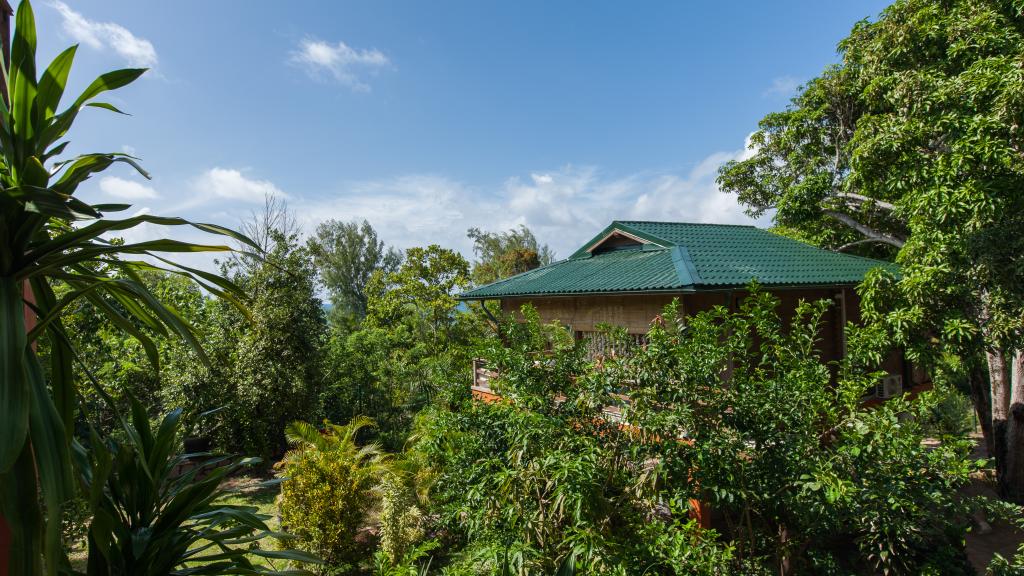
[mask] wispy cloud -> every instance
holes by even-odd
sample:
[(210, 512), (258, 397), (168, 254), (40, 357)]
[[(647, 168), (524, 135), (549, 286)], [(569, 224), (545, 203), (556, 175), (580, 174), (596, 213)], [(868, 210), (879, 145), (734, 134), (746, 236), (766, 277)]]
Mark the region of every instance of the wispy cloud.
[(62, 16), (64, 31), (76, 41), (97, 50), (112, 50), (133, 66), (153, 68), (157, 63), (158, 57), (155, 49), (150, 41), (137, 36), (121, 25), (111, 22), (101, 22), (90, 20), (60, 0), (51, 4)]
[(370, 86), (360, 79), (359, 74), (363, 72), (375, 72), (391, 63), (384, 53), (376, 49), (355, 49), (340, 41), (334, 44), (313, 38), (306, 38), (300, 42), (299, 48), (291, 53), (291, 62), (304, 68), (310, 76), (316, 79), (332, 79), (357, 91), (370, 91)]
[[(770, 215), (755, 221), (747, 216), (734, 195), (721, 192), (715, 182), (718, 167), (730, 160), (748, 158), (752, 151), (744, 148), (712, 153), (686, 170), (642, 172), (612, 177), (598, 167), (571, 165), (514, 176), (489, 187), (475, 186), (441, 174), (411, 174), (340, 184), (329, 194), (310, 196), (286, 193), (270, 180), (252, 178), (243, 170), (218, 167), (201, 172), (189, 185), (194, 195), (189, 199), (167, 194), (146, 203), (158, 214), (175, 215), (235, 227), (252, 215), (267, 194), (285, 197), (304, 231), (311, 234), (324, 219), (368, 219), (384, 241), (399, 248), (440, 244), (472, 257), (472, 245), (465, 233), (470, 226), (496, 231), (524, 224), (563, 258), (614, 219), (639, 219), (720, 223), (769, 224)], [(187, 229), (170, 231), (190, 241), (211, 242), (211, 238)], [(214, 255), (198, 254), (187, 262), (212, 270)], [(162, 237), (170, 232), (157, 226), (138, 232), (140, 236)]]
[(218, 198), (256, 203), (263, 202), (266, 196), (272, 195), (284, 198), (289, 196), (269, 180), (250, 179), (239, 170), (226, 168), (216, 167), (203, 172), (196, 181), (194, 187), (204, 198), (209, 199), (211, 195)]
[(531, 228), (540, 240), (552, 246), (558, 255), (565, 256), (614, 219), (640, 219), (724, 223), (767, 223), (767, 218), (755, 222), (746, 215), (734, 196), (720, 191), (715, 182), (718, 167), (727, 161), (749, 157), (750, 152), (745, 148), (711, 154), (688, 170), (680, 172), (643, 172), (620, 177), (609, 177), (596, 167), (570, 166), (508, 178), (497, 190), (476, 188), (455, 180), (437, 175), (411, 175), (350, 184), (330, 199), (297, 199), (290, 204), (307, 230), (313, 230), (317, 223), (329, 218), (348, 220), (356, 218), (369, 220), (387, 242), (402, 248), (437, 243), (471, 255), (471, 244), (465, 235), (467, 229), (475, 226), (490, 230), (502, 230), (523, 224)]
[(799, 79), (788, 75), (774, 78), (771, 84), (761, 95), (765, 97), (781, 97), (788, 98), (794, 96), (803, 82)]
[(159, 193), (153, 188), (133, 180), (129, 180), (114, 176), (108, 176), (102, 178), (99, 182), (100, 189), (106, 194), (110, 196), (122, 199), (138, 200), (139, 199), (154, 199), (159, 197)]

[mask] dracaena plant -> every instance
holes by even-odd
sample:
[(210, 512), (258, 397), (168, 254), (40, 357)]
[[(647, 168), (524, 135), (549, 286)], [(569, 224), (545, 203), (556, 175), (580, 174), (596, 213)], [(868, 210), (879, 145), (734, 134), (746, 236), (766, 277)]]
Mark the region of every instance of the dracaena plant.
[[(145, 69), (123, 69), (101, 75), (61, 111), (61, 101), (76, 49), (74, 45), (60, 54), (38, 75), (35, 61), (36, 33), (32, 8), (26, 0), (17, 10), (10, 62), (3, 70), (0, 105), (0, 421), (0, 518), (12, 532), (8, 550), (0, 549), (0, 563), (7, 557), (7, 574), (54, 574), (62, 562), (59, 509), (74, 489), (70, 448), (78, 396), (73, 370), (76, 354), (61, 325), (61, 311), (84, 298), (120, 327), (140, 341), (154, 366), (158, 366), (157, 349), (147, 334), (176, 334), (188, 342), (204, 357), (189, 325), (171, 308), (160, 302), (139, 279), (138, 269), (158, 267), (190, 277), (212, 293), (236, 302), (242, 296), (232, 284), (213, 274), (175, 264), (160, 253), (229, 250), (226, 246), (195, 245), (168, 239), (130, 243), (111, 242), (107, 236), (147, 223), (170, 226), (186, 225), (251, 244), (245, 237), (222, 227), (148, 215), (110, 219), (107, 214), (128, 208), (124, 205), (88, 204), (74, 196), (83, 181), (117, 163), (127, 164), (147, 176), (132, 156), (115, 153), (90, 153), (62, 159), (68, 133), (79, 113), (89, 106), (120, 113), (112, 104), (96, 100), (102, 93), (125, 86), (141, 76)], [(48, 380), (33, 348), (39, 339), (48, 339), (50, 376)], [(66, 286), (59, 298), (53, 289), (58, 283)]]
[(152, 425), (144, 408), (133, 397), (130, 421), (121, 419), (125, 441), (102, 440), (94, 432), (88, 452), (76, 442), (74, 453), (94, 516), (88, 536), (89, 556), (86, 574), (90, 576), (143, 576), (229, 574), (305, 574), (305, 570), (291, 569), (287, 572), (255, 562), (257, 558), (280, 562), (319, 563), (318, 559), (307, 553), (286, 549), (264, 550), (255, 543), (269, 537), (284, 541), (284, 535), (272, 532), (265, 522), (270, 516), (257, 513), (254, 507), (227, 504), (220, 501), (227, 491), (221, 487), (222, 480), (244, 466), (257, 463), (255, 459), (240, 459), (228, 456), (212, 457), (183, 472), (183, 466), (196, 456), (182, 453), (180, 409), (167, 413), (157, 426)]

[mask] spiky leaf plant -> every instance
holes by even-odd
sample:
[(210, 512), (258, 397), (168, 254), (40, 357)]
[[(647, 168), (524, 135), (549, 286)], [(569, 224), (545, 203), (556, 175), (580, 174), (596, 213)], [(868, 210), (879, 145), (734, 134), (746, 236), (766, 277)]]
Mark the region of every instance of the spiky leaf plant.
[[(154, 366), (158, 366), (157, 348), (139, 325), (156, 334), (178, 334), (204, 357), (189, 325), (173, 309), (160, 302), (139, 279), (138, 269), (159, 267), (190, 277), (212, 293), (235, 301), (239, 295), (235, 287), (216, 275), (175, 264), (159, 254), (229, 250), (226, 246), (198, 245), (167, 239), (128, 243), (111, 242), (105, 237), (146, 223), (168, 226), (188, 225), (247, 243), (246, 238), (223, 227), (149, 215), (110, 219), (107, 214), (125, 210), (127, 205), (89, 204), (75, 197), (76, 190), (85, 180), (120, 162), (149, 177), (132, 156), (116, 153), (90, 153), (62, 159), (67, 135), (79, 113), (88, 106), (121, 113), (115, 106), (95, 99), (103, 93), (128, 85), (142, 75), (145, 69), (122, 69), (100, 75), (70, 105), (58, 112), (76, 49), (74, 45), (63, 52), (39, 75), (35, 64), (36, 30), (31, 5), (26, 0), (18, 6), (9, 67), (4, 67), (0, 104), (0, 380), (0, 516), (12, 533), (7, 561), (8, 574), (55, 574), (61, 564), (60, 517), (55, 513), (72, 492), (71, 439), (78, 397), (73, 370), (76, 354), (61, 326), (61, 312), (74, 302), (84, 298), (142, 344)], [(50, 379), (46, 380), (33, 346), (42, 338), (49, 339)], [(61, 282), (69, 289), (58, 298), (53, 286)], [(148, 262), (130, 260), (148, 255)]]

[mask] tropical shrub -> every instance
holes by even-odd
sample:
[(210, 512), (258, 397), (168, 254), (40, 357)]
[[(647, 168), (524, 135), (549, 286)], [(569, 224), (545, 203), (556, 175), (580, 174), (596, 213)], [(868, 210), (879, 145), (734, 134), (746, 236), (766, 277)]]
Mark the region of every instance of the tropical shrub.
[(304, 547), (318, 554), (324, 561), (323, 573), (342, 574), (357, 572), (361, 563), (370, 558), (369, 545), (357, 543), (357, 534), (366, 522), (366, 516), (375, 501), (373, 490), (386, 468), (383, 455), (376, 443), (360, 447), (355, 440), (360, 430), (373, 425), (372, 420), (360, 416), (344, 426), (335, 425), (325, 421), (322, 430), (303, 422), (293, 422), (286, 430), (286, 435), (293, 448), (278, 465), (284, 476), (278, 507), (282, 525)]
[(380, 551), (385, 559), (393, 566), (400, 565), (412, 548), (424, 538), (424, 520), (415, 489), (404, 476), (393, 468), (384, 474), (378, 488), (381, 503), (379, 517), (380, 531)]
[(777, 313), (778, 299), (754, 287), (737, 312), (721, 308), (684, 318), (671, 306), (651, 328), (648, 345), (633, 356), (607, 363), (592, 376), (628, 382), (632, 403), (627, 417), (646, 437), (681, 439), (635, 445), (635, 456), (658, 460), (652, 476), (670, 502), (703, 499), (722, 517), (735, 547), (734, 558), (778, 567), (779, 573), (869, 569), (889, 573), (953, 573), (967, 569), (961, 543), (967, 527), (966, 510), (956, 491), (969, 480), (968, 443), (951, 437), (939, 447), (924, 447), (920, 421), (928, 417), (934, 399), (926, 396), (913, 403), (898, 398), (874, 409), (861, 406), (860, 397), (881, 376), (875, 371), (888, 345), (879, 330), (847, 327), (848, 355), (834, 367), (822, 361), (816, 347), (827, 302), (801, 302), (790, 322), (784, 322)]
[(728, 574), (731, 549), (718, 541), (717, 534), (689, 522), (686, 505), (673, 512), (644, 486), (646, 464), (631, 457), (630, 447), (635, 441), (629, 430), (600, 416), (602, 407), (614, 404), (622, 383), (584, 377), (591, 372), (582, 342), (576, 342), (560, 325), (542, 325), (534, 309), (524, 307), (521, 322), (505, 321), (501, 340), (494, 340), (486, 356), (502, 377), (492, 384), (507, 401), (497, 404), (467, 403), (454, 410), (438, 410), (422, 417), (417, 446), (438, 469), (431, 497), (442, 529), (458, 538), (461, 551), (444, 573), (461, 574), (641, 574), (645, 573)]
[[(975, 466), (967, 460), (968, 443), (951, 436), (938, 446), (925, 446), (922, 426), (938, 400), (926, 393), (913, 402), (898, 399), (873, 409), (861, 405), (862, 394), (881, 377), (876, 370), (889, 346), (881, 330), (848, 327), (848, 356), (834, 366), (823, 361), (816, 347), (827, 302), (803, 302), (789, 321), (779, 317), (778, 299), (754, 287), (737, 311), (719, 308), (682, 318), (673, 304), (653, 323), (645, 346), (590, 361), (562, 327), (541, 325), (535, 311), (525, 307), (518, 322), (508, 319), (487, 358), (501, 376), (491, 384), (505, 399), (497, 404), (471, 403), (435, 410), (423, 417), (416, 448), (427, 456), (438, 476), (431, 493), (437, 528), (459, 550), (449, 568), (456, 573), (557, 573), (619, 574), (824, 573), (950, 574), (969, 573), (962, 547), (972, 503), (957, 496)], [(694, 502), (708, 506), (722, 535), (687, 522)], [(606, 337), (614, 341), (623, 332), (610, 329)]]
[(316, 557), (292, 550), (265, 550), (253, 545), (260, 539), (274, 535), (266, 524), (267, 516), (255, 513), (255, 508), (216, 502), (226, 493), (219, 486), (226, 476), (250, 464), (252, 460), (227, 457), (214, 458), (183, 472), (182, 466), (189, 463), (188, 454), (183, 454), (180, 440), (181, 410), (175, 410), (166, 415), (156, 428), (151, 425), (145, 410), (138, 401), (133, 401), (131, 422), (123, 422), (124, 441), (104, 440), (93, 432), (89, 449), (76, 444), (76, 454), (83, 490), (88, 496), (93, 516), (88, 533), (89, 554), (87, 572), (88, 576), (163, 576), (169, 574), (222, 574), (226, 573), (275, 574), (280, 572), (252, 561), (258, 557), (288, 561), (317, 563)]

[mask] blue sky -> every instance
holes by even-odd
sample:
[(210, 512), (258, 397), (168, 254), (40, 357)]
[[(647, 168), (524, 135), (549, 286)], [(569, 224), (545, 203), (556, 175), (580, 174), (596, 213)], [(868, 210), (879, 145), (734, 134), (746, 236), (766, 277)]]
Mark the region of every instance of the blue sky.
[[(307, 231), (326, 218), (368, 218), (386, 241), (401, 248), (435, 242), (470, 254), (465, 229), (474, 226), (495, 231), (526, 223), (562, 257), (615, 218), (749, 223), (732, 196), (718, 192), (713, 181), (717, 165), (743, 154), (745, 140), (763, 114), (783, 108), (797, 86), (836, 60), (835, 47), (858, 19), (875, 17), (886, 3), (873, 1), (711, 2), (553, 2), (513, 1), (214, 2), (72, 1), (36, 3), (41, 58), (48, 60), (69, 43), (81, 44), (71, 82), (75, 92), (101, 72), (121, 66), (149, 66), (153, 71), (109, 99), (132, 116), (90, 110), (72, 133), (74, 151), (129, 151), (139, 156), (154, 178), (149, 182), (121, 168), (84, 186), (82, 196), (93, 201), (131, 201), (135, 210), (235, 225), (261, 206), (265, 192), (284, 196)], [(165, 236), (163, 231), (144, 228), (137, 237)]]

